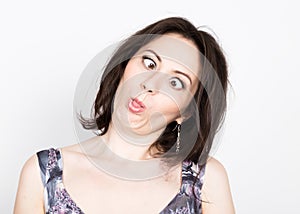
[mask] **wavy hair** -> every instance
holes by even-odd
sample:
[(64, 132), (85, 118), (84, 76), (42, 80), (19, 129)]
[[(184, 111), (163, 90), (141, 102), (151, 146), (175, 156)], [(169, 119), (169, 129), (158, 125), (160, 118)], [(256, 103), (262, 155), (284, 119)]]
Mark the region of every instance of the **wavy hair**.
[[(112, 118), (113, 99), (128, 62), (140, 48), (147, 44), (159, 36), (169, 33), (176, 33), (194, 42), (201, 54), (201, 79), (199, 82), (198, 88), (194, 96), (197, 112), (182, 122), (181, 143), (180, 153), (188, 152), (183, 159), (192, 161), (201, 165), (205, 164), (209, 155), (215, 135), (221, 126), (224, 119), (226, 108), (226, 95), (228, 83), (228, 72), (226, 59), (220, 46), (212, 35), (195, 27), (191, 22), (184, 18), (180, 17), (170, 17), (158, 21), (138, 31), (123, 42), (114, 53), (105, 67), (98, 92), (93, 107), (92, 117), (88, 119), (79, 114), (79, 120), (85, 129), (93, 129), (100, 130), (99, 135), (104, 135), (107, 131)], [(150, 153), (154, 147), (158, 153), (152, 154), (155, 156), (163, 156), (167, 151), (172, 150), (175, 152), (174, 146), (177, 138), (177, 122), (173, 121), (167, 125), (165, 129), (158, 139), (149, 147)], [(191, 135), (196, 135), (192, 140)], [(191, 150), (191, 143), (194, 143)], [(191, 140), (195, 142), (186, 142)], [(146, 36), (138, 37), (145, 34)]]

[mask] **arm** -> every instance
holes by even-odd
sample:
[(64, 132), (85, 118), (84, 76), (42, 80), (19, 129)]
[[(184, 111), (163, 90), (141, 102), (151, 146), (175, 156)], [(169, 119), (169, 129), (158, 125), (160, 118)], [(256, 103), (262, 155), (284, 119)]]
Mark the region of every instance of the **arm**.
[(39, 214), (44, 213), (43, 202), (43, 185), (41, 179), (38, 162), (36, 154), (28, 159), (24, 165), (21, 172), (19, 182), (15, 203), (14, 208), (14, 214), (29, 213), (35, 214), (35, 213)]
[(202, 204), (203, 214), (220, 214), (218, 213), (227, 214), (234, 214), (235, 212), (232, 198), (227, 174), (225, 169), (221, 163), (214, 158), (210, 158), (207, 162), (205, 171), (204, 180), (202, 191), (203, 194), (202, 199), (203, 200)]

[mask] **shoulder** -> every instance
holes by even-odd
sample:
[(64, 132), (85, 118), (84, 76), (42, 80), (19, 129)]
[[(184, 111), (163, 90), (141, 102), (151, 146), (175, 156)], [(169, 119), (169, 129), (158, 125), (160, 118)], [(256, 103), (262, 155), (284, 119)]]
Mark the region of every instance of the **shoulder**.
[[(33, 155), (27, 159), (22, 168), (20, 175), (20, 180), (19, 184), (26, 184), (31, 183), (29, 184), (35, 187), (34, 190), (38, 190), (38, 189), (42, 191), (43, 187), (40, 175), (40, 169), (38, 161), (38, 158), (36, 154)], [(36, 181), (38, 183), (36, 183), (32, 181)], [(37, 184), (39, 185), (36, 185)]]
[[(27, 159), (22, 168), (21, 173), (21, 178), (28, 179), (26, 178), (36, 179), (34, 178), (39, 178), (40, 174), (39, 166), (38, 161), (37, 155), (35, 154), (33, 155)], [(31, 175), (35, 175), (34, 177)]]
[(86, 155), (85, 153), (82, 149), (80, 145), (81, 144), (73, 144), (75, 145), (71, 145), (64, 147), (59, 148), (60, 151), (63, 159), (64, 164), (65, 162), (72, 163), (77, 162), (81, 160), (86, 159)]
[(203, 198), (202, 199), (206, 201), (212, 201), (210, 200), (212, 197), (216, 197), (216, 193), (220, 194), (218, 192), (221, 190), (227, 191), (229, 184), (228, 176), (225, 168), (221, 162), (216, 159), (210, 156), (206, 163), (205, 169), (205, 173), (203, 177)]
[(230, 214), (234, 213), (233, 201), (232, 199), (229, 182), (228, 176), (225, 168), (221, 162), (211, 156), (206, 163), (204, 179), (202, 191), (202, 200), (207, 203), (203, 203), (203, 209), (205, 209), (206, 213), (230, 213)]
[(82, 148), (82, 145), (78, 144), (73, 144), (75, 145), (71, 145), (64, 147), (59, 148), (60, 153), (61, 157), (61, 165), (63, 169), (63, 173), (64, 179), (65, 181), (69, 179), (71, 179), (81, 174), (82, 173), (94, 168), (94, 166), (95, 165), (91, 164), (89, 153), (88, 155), (86, 151), (85, 153), (85, 148)]
[(208, 157), (210, 158), (207, 160), (205, 172), (205, 177), (206, 183), (213, 180), (211, 180), (212, 178), (215, 182), (216, 181), (218, 180), (219, 182), (226, 181), (227, 177), (228, 177), (227, 174), (226, 170), (222, 163), (218, 160), (212, 157)]
[(84, 150), (86, 150), (88, 148), (95, 148), (99, 142), (98, 137), (99, 136), (95, 136), (95, 137), (90, 138), (82, 142), (74, 144), (59, 148), (65, 155), (72, 155), (81, 156), (85, 154)]
[(38, 162), (37, 154), (30, 156), (24, 164), (21, 171), (19, 181), (17, 193), (15, 202), (14, 213), (29, 213), (32, 211), (36, 212), (36, 210), (43, 210), (43, 186), (40, 174), (40, 170)]
[(80, 143), (78, 143), (74, 144), (59, 148), (60, 151), (62, 156), (63, 156), (64, 162), (67, 162), (71, 163), (76, 161), (76, 165), (78, 165), (79, 161), (83, 161), (87, 160), (87, 150), (92, 151), (97, 147), (99, 143), (98, 136), (97, 136), (87, 139), (87, 140)]

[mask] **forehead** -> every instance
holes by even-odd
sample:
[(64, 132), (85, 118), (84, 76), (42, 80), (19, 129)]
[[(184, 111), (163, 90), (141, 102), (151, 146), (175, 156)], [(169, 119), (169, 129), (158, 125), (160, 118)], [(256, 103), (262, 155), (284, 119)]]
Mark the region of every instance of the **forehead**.
[(178, 34), (165, 34), (154, 40), (149, 43), (141, 48), (139, 52), (141, 52), (149, 49), (153, 50), (162, 58), (166, 58), (174, 61), (184, 66), (193, 72), (197, 76), (199, 75), (200, 67), (201, 67), (200, 62), (200, 53), (195, 44), (190, 40), (185, 38)]

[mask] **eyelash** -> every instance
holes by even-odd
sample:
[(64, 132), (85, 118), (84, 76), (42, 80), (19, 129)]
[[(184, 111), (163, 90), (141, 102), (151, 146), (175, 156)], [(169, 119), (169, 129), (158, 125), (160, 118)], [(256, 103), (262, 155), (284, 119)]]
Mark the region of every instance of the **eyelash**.
[[(146, 56), (142, 56), (142, 61), (144, 65), (147, 69), (154, 70), (157, 66), (156, 62), (150, 57)], [(155, 68), (152, 69), (148, 67), (145, 63), (145, 60), (149, 60), (154, 64)]]

